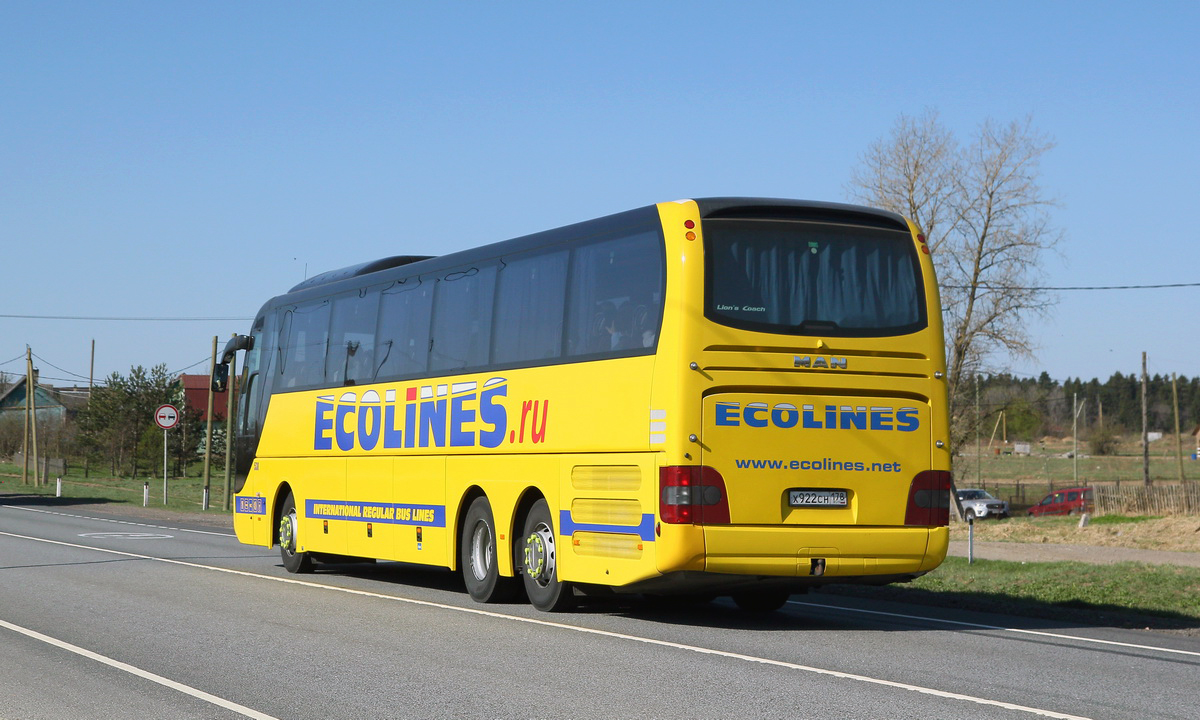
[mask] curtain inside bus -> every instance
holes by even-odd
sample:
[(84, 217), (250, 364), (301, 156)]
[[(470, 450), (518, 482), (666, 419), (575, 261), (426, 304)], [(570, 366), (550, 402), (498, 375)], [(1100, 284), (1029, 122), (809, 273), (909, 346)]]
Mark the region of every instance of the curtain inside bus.
[(895, 335), (913, 332), (926, 326), (923, 289), (915, 247), (908, 233), (875, 228), (809, 222), (724, 220), (705, 223), (708, 273), (708, 318), (723, 324), (767, 332), (837, 336)]

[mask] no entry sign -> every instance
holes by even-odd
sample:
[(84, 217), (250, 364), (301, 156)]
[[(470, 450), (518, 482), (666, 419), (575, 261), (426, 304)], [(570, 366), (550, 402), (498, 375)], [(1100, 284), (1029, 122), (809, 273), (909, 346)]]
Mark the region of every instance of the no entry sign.
[(158, 426), (165, 430), (171, 429), (178, 423), (179, 415), (177, 408), (170, 404), (165, 404), (158, 407), (155, 413), (155, 421)]

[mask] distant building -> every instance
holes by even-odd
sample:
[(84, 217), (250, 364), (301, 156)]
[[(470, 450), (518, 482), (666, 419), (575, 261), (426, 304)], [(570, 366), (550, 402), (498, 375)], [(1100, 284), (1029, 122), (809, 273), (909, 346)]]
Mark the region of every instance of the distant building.
[[(86, 389), (82, 392), (55, 388), (51, 386), (35, 383), (34, 388), (34, 407), (40, 427), (62, 427), (67, 418), (85, 407), (88, 399)], [(0, 395), (0, 422), (24, 422), (26, 407), (26, 377), (20, 377)]]
[[(186, 405), (189, 409), (189, 413), (196, 413), (202, 421), (207, 421), (207, 408), (209, 389), (211, 381), (209, 375), (193, 374), (181, 374), (175, 381), (182, 385)], [(226, 392), (215, 393), (213, 397), (214, 421), (223, 421), (226, 416), (227, 402)]]

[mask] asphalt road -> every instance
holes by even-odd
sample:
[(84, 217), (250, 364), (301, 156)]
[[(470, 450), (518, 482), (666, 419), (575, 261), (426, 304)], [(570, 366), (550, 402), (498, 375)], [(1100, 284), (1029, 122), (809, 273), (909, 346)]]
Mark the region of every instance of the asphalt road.
[(0, 719), (21, 720), (72, 718), (399, 718), (403, 717), (524, 718), (1018, 718), (1022, 717), (1195, 718), (1200, 715), (1200, 639), (960, 612), (816, 594), (796, 597), (781, 611), (765, 617), (747, 616), (725, 600), (693, 608), (667, 609), (637, 602), (595, 604), (571, 614), (547, 615), (520, 604), (483, 606), (472, 602), (452, 573), (392, 563), (343, 567), (306, 576), (287, 575), (275, 551), (239, 545), (228, 529), (111, 516), (94, 510), (0, 497)]

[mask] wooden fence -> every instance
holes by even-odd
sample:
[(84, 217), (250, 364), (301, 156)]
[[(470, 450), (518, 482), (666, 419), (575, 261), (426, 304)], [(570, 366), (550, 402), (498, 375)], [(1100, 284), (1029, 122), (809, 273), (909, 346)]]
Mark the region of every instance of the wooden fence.
[(1181, 484), (1156, 484), (1148, 487), (1144, 485), (1131, 483), (1094, 485), (1094, 514), (1099, 515), (1111, 514), (1168, 516), (1200, 514), (1200, 482), (1188, 482)]

